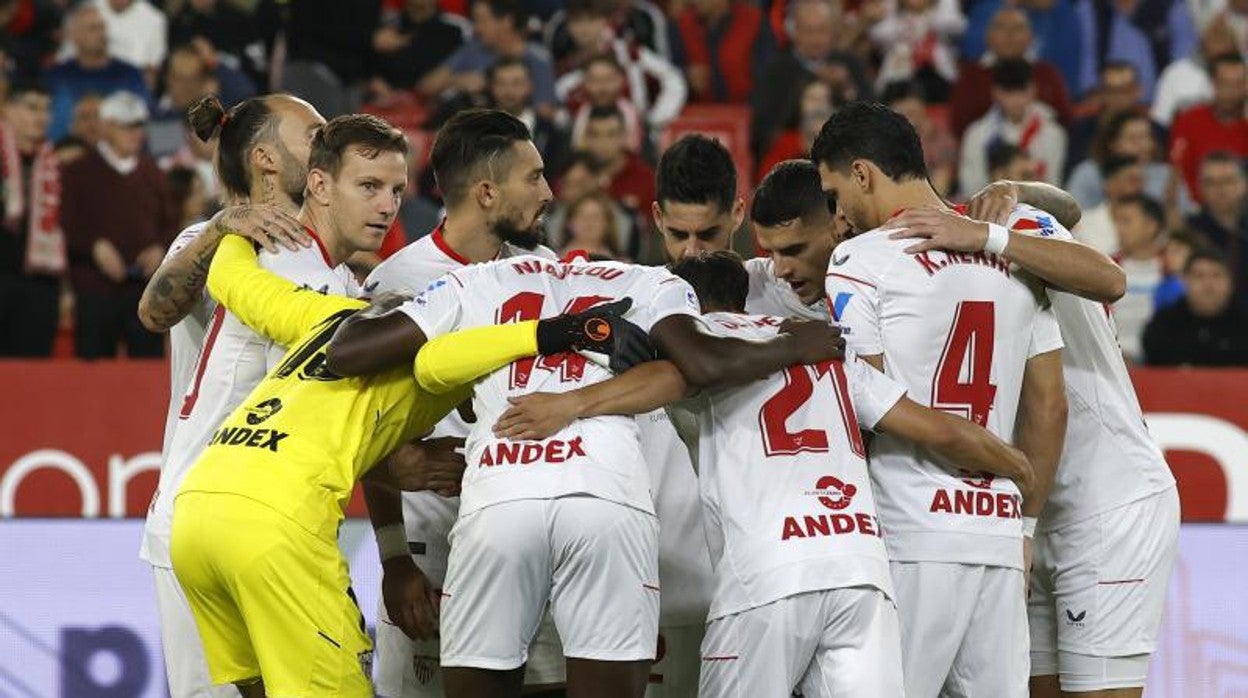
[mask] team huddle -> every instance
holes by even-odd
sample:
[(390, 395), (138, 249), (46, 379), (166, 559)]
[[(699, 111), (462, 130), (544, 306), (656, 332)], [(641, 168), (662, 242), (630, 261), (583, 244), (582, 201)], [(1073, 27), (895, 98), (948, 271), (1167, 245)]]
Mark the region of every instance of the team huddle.
[[(139, 305), (146, 326), (171, 331), (171, 397), (159, 490), (150, 509), (141, 556), (152, 564), (172, 696), (512, 696), (729, 697), (1141, 696), (1177, 546), (1179, 500), (1167, 465), (1147, 432), (1105, 305), (1124, 293), (1121, 269), (1069, 235), (1080, 211), (1066, 193), (1035, 183), (997, 182), (955, 211), (930, 188), (918, 138), (905, 118), (879, 105), (851, 103), (825, 122), (808, 160), (782, 162), (759, 184), (746, 211), (729, 153), (715, 140), (687, 135), (662, 154), (652, 215), (669, 257), (665, 268), (557, 257), (541, 243), (541, 218), (553, 198), (527, 127), (502, 111), (461, 111), (438, 132), (429, 160), (446, 206), (442, 224), (356, 281), (345, 260), (379, 248), (407, 185), (409, 152), (403, 134), (378, 118), (356, 114), (325, 121), (303, 100), (273, 94), (226, 109), (209, 97), (190, 112), (198, 135), (218, 142), (217, 168), (232, 205), (178, 237)], [(361, 482), (384, 568), (373, 643), (336, 538), (356, 482)], [(764, 256), (744, 261), (728, 248), (747, 214)]]

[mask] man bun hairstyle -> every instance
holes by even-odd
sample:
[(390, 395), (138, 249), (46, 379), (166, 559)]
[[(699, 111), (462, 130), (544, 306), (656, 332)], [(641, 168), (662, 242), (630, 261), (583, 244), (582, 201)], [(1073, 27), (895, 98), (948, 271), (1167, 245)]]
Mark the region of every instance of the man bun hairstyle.
[(188, 109), (187, 120), (192, 130), (200, 140), (206, 143), (214, 139), (218, 139), (217, 156), (217, 168), (222, 184), (228, 193), (234, 196), (247, 197), (251, 191), (249, 154), (258, 142), (275, 134), (276, 121), (264, 97), (255, 97), (242, 101), (227, 111), (215, 96), (205, 96)]

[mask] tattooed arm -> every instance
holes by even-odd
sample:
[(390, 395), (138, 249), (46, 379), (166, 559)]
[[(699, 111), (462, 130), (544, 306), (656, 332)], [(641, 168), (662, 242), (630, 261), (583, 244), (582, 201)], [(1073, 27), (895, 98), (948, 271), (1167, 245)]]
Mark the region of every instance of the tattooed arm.
[(148, 283), (139, 302), (138, 315), (144, 327), (153, 332), (166, 332), (188, 314), (202, 295), (211, 261), (223, 236), (228, 233), (239, 234), (258, 243), (270, 252), (277, 252), (277, 242), (291, 250), (309, 246), (311, 239), (298, 221), (274, 206), (256, 205), (241, 205), (224, 209), (215, 216), (195, 239), (163, 261)]

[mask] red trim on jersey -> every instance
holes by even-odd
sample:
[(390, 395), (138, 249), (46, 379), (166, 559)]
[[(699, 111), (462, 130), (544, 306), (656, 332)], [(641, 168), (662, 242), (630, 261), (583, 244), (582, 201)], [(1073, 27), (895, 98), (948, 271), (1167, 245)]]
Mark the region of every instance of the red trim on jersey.
[(432, 240), (436, 247), (448, 257), (457, 262), (463, 265), (469, 265), (470, 261), (454, 250), (446, 241), (443, 234), (444, 219), (431, 233)]
[(575, 249), (567, 252), (560, 261), (569, 264), (579, 260), (585, 262), (591, 262), (588, 251), (581, 249)]
[(304, 228), (306, 232), (310, 235), (315, 242), (327, 266), (332, 269), (335, 265), (333, 264), (330, 256), (323, 242), (317, 233), (311, 228), (305, 225)]
[(196, 364), (196, 371), (191, 390), (185, 397), (179, 413), (179, 420), (184, 420), (189, 418), (198, 400), (202, 379), (211, 353), (223, 322), (225, 309), (223, 305), (218, 304), (210, 321), (210, 327)]
[(969, 203), (960, 203), (952, 206), (952, 210), (956, 213), (963, 215), (966, 215), (969, 209)]
[(827, 276), (840, 278), (869, 287), (873, 289), (877, 288), (876, 285), (861, 279), (855, 277), (834, 272), (830, 272), (825, 275)]

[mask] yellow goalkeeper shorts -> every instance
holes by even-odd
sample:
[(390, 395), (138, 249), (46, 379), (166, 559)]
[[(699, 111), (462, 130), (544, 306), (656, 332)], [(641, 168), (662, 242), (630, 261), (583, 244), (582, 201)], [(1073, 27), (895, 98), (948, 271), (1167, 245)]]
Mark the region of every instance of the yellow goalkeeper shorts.
[(211, 678), (215, 684), (244, 683), (260, 678), (264, 681), (266, 696), (273, 698), (327, 696), (372, 697), (371, 672), (372, 647), (350, 585), (347, 565), (334, 540), (320, 539), (280, 513), (250, 498), (229, 494), (187, 492), (176, 498), (171, 549), (174, 571), (188, 599), (203, 645)]

